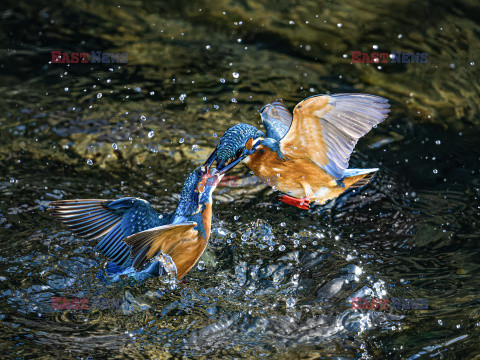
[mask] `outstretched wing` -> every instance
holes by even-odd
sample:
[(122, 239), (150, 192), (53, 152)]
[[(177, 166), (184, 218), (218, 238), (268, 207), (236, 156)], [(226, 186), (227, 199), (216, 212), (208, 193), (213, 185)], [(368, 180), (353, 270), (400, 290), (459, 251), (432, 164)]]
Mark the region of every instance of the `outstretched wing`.
[(129, 259), (130, 247), (121, 240), (130, 235), (157, 226), (163, 223), (160, 219), (158, 214), (147, 201), (135, 198), (124, 198), (116, 200), (92, 199), (54, 201), (50, 203), (52, 215), (56, 216), (77, 235), (89, 239), (103, 238), (95, 247), (108, 258), (121, 267), (128, 267), (132, 261)]
[(128, 237), (123, 241), (131, 247), (130, 259), (133, 259), (133, 267), (139, 272), (148, 261), (160, 253), (167, 254), (171, 257), (177, 268), (177, 277), (180, 279), (190, 270), (202, 254), (207, 244), (206, 240), (199, 236), (199, 232), (193, 228), (198, 224), (195, 222), (184, 222), (184, 223), (165, 225), (134, 234)]
[(263, 123), (265, 127), (266, 131), (267, 138), (271, 138), (278, 141), (285, 136), (292, 122), (292, 116), (290, 112), (282, 100), (276, 100), (268, 104), (263, 107), (260, 112)]
[(343, 178), (348, 165), (351, 154), (359, 138), (365, 135), (374, 126), (384, 121), (390, 112), (388, 100), (378, 96), (363, 94), (337, 94), (333, 95), (321, 95), (308, 98), (295, 106), (293, 120), (288, 132), (280, 142), (280, 148), (283, 154), (308, 158), (321, 167), (329, 174), (339, 180)]

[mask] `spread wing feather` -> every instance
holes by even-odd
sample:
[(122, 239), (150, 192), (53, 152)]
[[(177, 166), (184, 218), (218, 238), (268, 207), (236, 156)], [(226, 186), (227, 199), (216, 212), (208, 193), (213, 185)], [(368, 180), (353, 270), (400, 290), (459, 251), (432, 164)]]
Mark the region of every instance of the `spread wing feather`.
[(282, 100), (275, 100), (262, 108), (260, 112), (262, 120), (266, 130), (266, 134), (268, 138), (272, 138), (278, 141), (285, 136), (292, 122), (292, 115)]
[(177, 275), (180, 280), (191, 268), (196, 262), (203, 252), (208, 243), (198, 236), (198, 231), (193, 229), (198, 224), (195, 222), (182, 222), (184, 223), (165, 225), (161, 226), (131, 235), (124, 240), (131, 248), (130, 258), (133, 259), (133, 267), (138, 271), (142, 270), (146, 263), (160, 253), (167, 254), (171, 257), (177, 268)]
[(280, 142), (282, 152), (296, 156), (307, 157), (335, 178), (339, 180), (343, 178), (348, 165), (351, 154), (358, 140), (372, 129), (376, 125), (384, 121), (390, 112), (388, 100), (378, 96), (363, 94), (336, 94), (334, 95), (319, 95), (304, 100), (295, 106), (292, 124), (287, 133)]
[(132, 261), (129, 259), (130, 247), (125, 243), (122, 240), (133, 233), (157, 226), (161, 224), (158, 213), (153, 209), (149, 203), (141, 199), (131, 198), (123, 198), (116, 200), (95, 199), (77, 200), (67, 200), (55, 201), (50, 203), (52, 215), (59, 217), (61, 221), (65, 224), (77, 235), (89, 239), (104, 238), (97, 244), (96, 248), (108, 258), (121, 267), (128, 267)]

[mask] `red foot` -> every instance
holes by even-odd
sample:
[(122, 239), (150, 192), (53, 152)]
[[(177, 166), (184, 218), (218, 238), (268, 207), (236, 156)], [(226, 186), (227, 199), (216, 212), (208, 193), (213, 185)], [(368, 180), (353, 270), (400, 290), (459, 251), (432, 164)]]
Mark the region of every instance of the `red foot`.
[(295, 206), (295, 207), (306, 210), (310, 210), (309, 202), (310, 202), (309, 198), (307, 197), (301, 198), (297, 198), (286, 195), (282, 195), (279, 200), (289, 205)]

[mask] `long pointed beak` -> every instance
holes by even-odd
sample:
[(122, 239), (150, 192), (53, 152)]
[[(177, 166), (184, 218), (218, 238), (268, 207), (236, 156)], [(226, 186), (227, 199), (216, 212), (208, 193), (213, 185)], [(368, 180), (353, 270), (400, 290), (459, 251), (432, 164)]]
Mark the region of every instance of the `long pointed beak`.
[(216, 159), (217, 153), (217, 149), (215, 149), (210, 156), (206, 161), (203, 166), (205, 167), (206, 171), (208, 171)]
[(242, 161), (243, 161), (246, 156), (248, 156), (248, 154), (243, 153), (243, 154), (233, 161), (231, 162), (227, 165), (222, 168), (211, 169), (213, 170), (211, 171), (216, 170), (218, 173), (223, 174), (224, 174), (234, 167)]

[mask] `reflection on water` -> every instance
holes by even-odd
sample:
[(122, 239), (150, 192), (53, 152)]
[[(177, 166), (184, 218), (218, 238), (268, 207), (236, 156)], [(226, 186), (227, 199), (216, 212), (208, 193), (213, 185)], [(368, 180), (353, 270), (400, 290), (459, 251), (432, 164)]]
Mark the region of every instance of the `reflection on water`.
[[(478, 123), (479, 38), (475, 15), (480, 9), (476, 2), (405, 2), (253, 2), (204, 1), (194, 2), (49, 2), (41, 6), (19, 1), (1, 11), (0, 112), (0, 240), (1, 352), (11, 357), (146, 357), (257, 357), (428, 358), (471, 358), (479, 354), (479, 214)], [(105, 262), (93, 249), (95, 242), (78, 239), (48, 216), (45, 210), (51, 199), (138, 196), (158, 206), (161, 212), (172, 211), (185, 176), (209, 154), (226, 128), (240, 121), (260, 126), (259, 107), (279, 96), (291, 107), (308, 95), (328, 92), (371, 92), (391, 99), (391, 117), (359, 143), (351, 167), (381, 167), (381, 171), (365, 189), (349, 192), (337, 200), (307, 213), (282, 204), (274, 191), (258, 186), (219, 188), (215, 193), (214, 221), (210, 245), (195, 269), (177, 287), (159, 278), (140, 283), (125, 280), (112, 284), (103, 279)], [(52, 50), (71, 52), (128, 52), (128, 64), (49, 64)], [(351, 51), (374, 52), (429, 52), (428, 64), (350, 64)], [(352, 309), (352, 297), (427, 299), (428, 309)], [(120, 306), (103, 309), (52, 309), (52, 297), (117, 300)], [(232, 175), (244, 175), (248, 170), (239, 166)]]

